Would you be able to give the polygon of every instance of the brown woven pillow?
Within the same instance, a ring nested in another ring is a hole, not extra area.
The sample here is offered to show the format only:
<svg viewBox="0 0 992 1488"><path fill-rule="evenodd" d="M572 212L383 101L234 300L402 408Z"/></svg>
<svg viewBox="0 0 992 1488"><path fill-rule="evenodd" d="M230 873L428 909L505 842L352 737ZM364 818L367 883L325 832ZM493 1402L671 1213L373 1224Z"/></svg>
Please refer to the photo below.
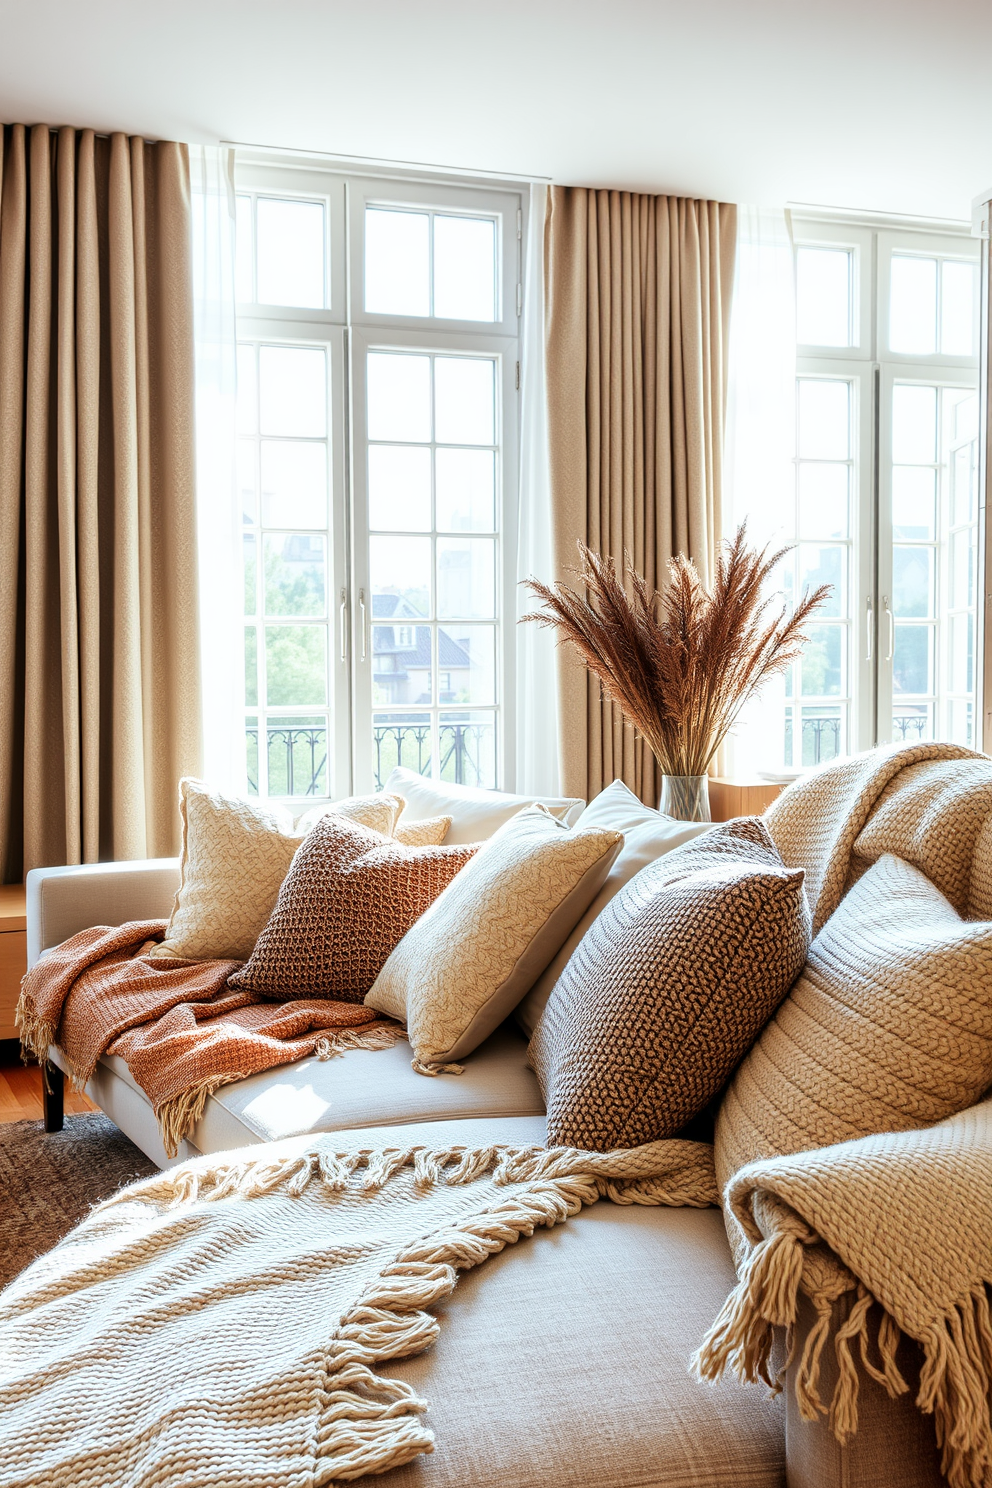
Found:
<svg viewBox="0 0 992 1488"><path fill-rule="evenodd" d="M275 998L324 996L361 1002L395 945L475 853L475 846L409 847L351 820L330 813L319 820L301 844L280 890L277 903L245 967L229 979L229 985Z"/></svg>
<svg viewBox="0 0 992 1488"><path fill-rule="evenodd" d="M544 1091L548 1112L548 1143L601 1151L629 1147L673 1135L717 1093L783 998L804 964L811 925L800 871L787 871L761 820L745 818L717 827L645 868L611 900L577 948L554 989L530 1045L530 1058Z"/></svg>

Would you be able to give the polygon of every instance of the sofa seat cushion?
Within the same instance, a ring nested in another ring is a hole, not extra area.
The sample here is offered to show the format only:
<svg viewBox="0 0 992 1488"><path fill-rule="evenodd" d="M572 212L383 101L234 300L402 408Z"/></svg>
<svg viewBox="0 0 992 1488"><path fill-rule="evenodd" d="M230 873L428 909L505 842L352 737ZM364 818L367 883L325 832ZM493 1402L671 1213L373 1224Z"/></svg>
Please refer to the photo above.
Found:
<svg viewBox="0 0 992 1488"><path fill-rule="evenodd" d="M440 1337L428 1353L383 1365L383 1373L406 1380L428 1403L427 1421L436 1436L435 1452L388 1474L389 1488L651 1488L785 1488L783 1401L728 1380L710 1388L689 1376L688 1361L735 1281L720 1210L620 1207L603 1200L552 1231L540 1229L461 1277L451 1297L434 1309L441 1323Z"/></svg>
<svg viewBox="0 0 992 1488"><path fill-rule="evenodd" d="M191 1136L194 1147L205 1153L307 1133L413 1122L496 1116L543 1116L544 1107L535 1075L525 1064L526 1042L512 1025L503 1026L466 1060L463 1074L425 1078L411 1070L411 1048L404 1039L381 1051L350 1050L326 1062L311 1058L272 1069L220 1088L207 1102L204 1114ZM123 1059L109 1054L101 1061L135 1090L140 1090Z"/></svg>

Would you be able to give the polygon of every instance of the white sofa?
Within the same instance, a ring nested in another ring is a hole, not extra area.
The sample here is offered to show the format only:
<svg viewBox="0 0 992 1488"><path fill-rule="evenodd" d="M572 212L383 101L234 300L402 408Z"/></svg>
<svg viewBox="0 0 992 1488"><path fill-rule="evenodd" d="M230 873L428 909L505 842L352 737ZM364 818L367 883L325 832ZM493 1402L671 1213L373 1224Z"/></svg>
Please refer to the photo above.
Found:
<svg viewBox="0 0 992 1488"><path fill-rule="evenodd" d="M428 1353L389 1365L427 1397L438 1446L433 1454L383 1476L383 1488L637 1488L936 1488L941 1483L932 1424L917 1411L909 1394L894 1402L862 1375L860 1429L850 1448L840 1449L824 1425L800 1421L790 1383L780 1398L729 1381L704 1387L688 1375L687 1362L735 1281L720 1210L619 1207L603 1201L554 1231L542 1231L464 1276L450 1299L439 1306L441 1338ZM214 1095L179 1158L314 1131L338 1131L343 1151L356 1144L535 1142L544 1140L543 1105L520 1032L509 1022L466 1062L464 1075L428 1079L413 1073L405 1041L384 1052L350 1051L326 1063L311 1058L224 1087ZM35 870L26 881L29 965L47 948L86 926L168 916L179 879L176 860ZM86 1093L159 1165L168 1165L150 1104L119 1057L102 1058ZM58 1089L47 1113L52 1127L62 1123Z"/></svg>

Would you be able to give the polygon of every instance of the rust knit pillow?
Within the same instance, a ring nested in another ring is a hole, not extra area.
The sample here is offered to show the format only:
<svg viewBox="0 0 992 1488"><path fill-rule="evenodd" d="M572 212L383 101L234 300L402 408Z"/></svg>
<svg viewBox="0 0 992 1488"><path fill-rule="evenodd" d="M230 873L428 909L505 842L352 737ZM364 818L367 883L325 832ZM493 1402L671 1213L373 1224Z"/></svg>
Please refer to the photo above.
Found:
<svg viewBox="0 0 992 1488"><path fill-rule="evenodd" d="M324 996L361 1002L396 944L476 852L475 846L408 846L351 820L330 813L316 823L300 846L280 890L277 903L245 967L229 979L229 985L273 998Z"/></svg>
<svg viewBox="0 0 992 1488"><path fill-rule="evenodd" d="M801 871L787 871L762 821L745 817L723 825L675 849L637 874L608 904L583 938L556 984L530 1044L530 1059L544 1091L548 1113L548 1143L606 1152L672 1136L719 1091L781 1001L804 965L811 927Z"/></svg>

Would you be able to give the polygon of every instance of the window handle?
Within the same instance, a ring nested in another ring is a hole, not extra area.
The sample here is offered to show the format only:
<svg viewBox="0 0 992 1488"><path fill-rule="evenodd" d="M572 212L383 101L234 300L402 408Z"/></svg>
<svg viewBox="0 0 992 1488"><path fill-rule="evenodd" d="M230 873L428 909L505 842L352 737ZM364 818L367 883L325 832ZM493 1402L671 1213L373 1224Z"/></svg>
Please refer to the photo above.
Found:
<svg viewBox="0 0 992 1488"><path fill-rule="evenodd" d="M871 597L869 596L866 601L866 650L865 661L871 662L873 655L874 625L873 622L873 606Z"/></svg>
<svg viewBox="0 0 992 1488"><path fill-rule="evenodd" d="M364 589L360 589L359 594L359 604L361 623L361 661L364 662L367 656L367 639L368 635L367 614L367 608L365 600L365 593Z"/></svg>
<svg viewBox="0 0 992 1488"><path fill-rule="evenodd" d="M889 601L887 596L883 596L882 601L884 613L888 622L888 647L885 659L888 662L892 661L894 653L894 617L889 605Z"/></svg>
<svg viewBox="0 0 992 1488"><path fill-rule="evenodd" d="M339 620L340 630L340 658L341 662L347 662L347 590L343 587L340 592Z"/></svg>

